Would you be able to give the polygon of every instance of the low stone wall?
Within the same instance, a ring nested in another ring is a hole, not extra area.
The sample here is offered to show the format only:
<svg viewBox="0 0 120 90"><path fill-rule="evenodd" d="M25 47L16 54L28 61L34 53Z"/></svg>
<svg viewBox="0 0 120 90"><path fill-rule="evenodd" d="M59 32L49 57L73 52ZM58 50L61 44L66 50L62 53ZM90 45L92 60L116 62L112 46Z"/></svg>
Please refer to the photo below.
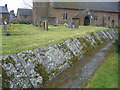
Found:
<svg viewBox="0 0 120 90"><path fill-rule="evenodd" d="M50 45L47 47L41 47L37 48L34 50L29 50L23 51L17 54L11 54L3 56L2 57L2 63L3 73L2 77L3 81L3 87L7 88L38 88L45 82L52 79L61 72L66 69L73 65L73 64L82 58L87 54L88 54L95 48L99 47L100 44L113 39L116 37L117 37L116 31L113 29L108 29L110 30L105 30L97 32L92 33L89 35L83 35L85 36L69 39L67 40L55 45Z"/></svg>

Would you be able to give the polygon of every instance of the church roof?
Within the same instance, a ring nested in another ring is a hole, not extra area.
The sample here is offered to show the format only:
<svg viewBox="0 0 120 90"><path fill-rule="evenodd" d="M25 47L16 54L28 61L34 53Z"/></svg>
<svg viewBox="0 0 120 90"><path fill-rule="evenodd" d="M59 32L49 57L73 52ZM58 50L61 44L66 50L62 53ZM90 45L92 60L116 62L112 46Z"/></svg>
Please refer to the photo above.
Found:
<svg viewBox="0 0 120 90"><path fill-rule="evenodd" d="M82 10L87 9L96 11L100 11L115 12L120 12L118 9L118 5L119 7L120 5L117 4L120 4L120 3L116 2L53 2L53 4L52 4L54 8L65 9L84 9Z"/></svg>
<svg viewBox="0 0 120 90"><path fill-rule="evenodd" d="M27 15L27 16L31 16L32 14L32 9L30 9L18 8L17 15L18 13L22 16Z"/></svg>

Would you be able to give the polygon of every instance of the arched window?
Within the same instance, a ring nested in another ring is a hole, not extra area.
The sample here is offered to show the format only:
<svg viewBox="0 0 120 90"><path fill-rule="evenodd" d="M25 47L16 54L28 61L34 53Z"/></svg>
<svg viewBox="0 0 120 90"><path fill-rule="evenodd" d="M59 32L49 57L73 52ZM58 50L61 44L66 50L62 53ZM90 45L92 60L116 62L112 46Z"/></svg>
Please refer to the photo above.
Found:
<svg viewBox="0 0 120 90"><path fill-rule="evenodd" d="M96 22L97 20L97 16L95 14L94 19Z"/></svg>
<svg viewBox="0 0 120 90"><path fill-rule="evenodd" d="M108 16L108 20L112 19L110 18L112 17Z"/></svg>
<svg viewBox="0 0 120 90"><path fill-rule="evenodd" d="M64 12L63 17L63 19L67 19L67 12Z"/></svg>

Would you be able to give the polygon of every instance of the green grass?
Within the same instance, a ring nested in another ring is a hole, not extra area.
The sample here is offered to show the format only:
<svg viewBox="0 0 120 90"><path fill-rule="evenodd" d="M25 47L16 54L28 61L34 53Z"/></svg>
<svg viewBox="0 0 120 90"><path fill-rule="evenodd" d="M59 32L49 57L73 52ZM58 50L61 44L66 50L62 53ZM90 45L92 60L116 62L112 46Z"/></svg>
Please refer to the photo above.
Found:
<svg viewBox="0 0 120 90"><path fill-rule="evenodd" d="M11 31L11 36L2 36L2 55L13 53L17 53L24 50L28 50L30 49L32 50L38 47L42 47L47 46L51 44L56 44L60 42L70 38L77 37L87 34L91 32L93 32L101 30L108 29L108 28L103 27L87 26L80 26L80 28L79 29L71 28L67 28L62 25L58 26L53 26L49 25L49 31L46 31L38 27L30 25L20 24L13 24L12 27L9 27L8 30ZM2 30L1 28L0 32Z"/></svg>
<svg viewBox="0 0 120 90"><path fill-rule="evenodd" d="M95 75L92 77L91 78L89 81L88 86L87 84L86 88L118 88L118 54L117 53L113 53L108 56L110 57L107 57L105 61L101 64L100 68L96 71Z"/></svg>
<svg viewBox="0 0 120 90"><path fill-rule="evenodd" d="M0 24L0 57L2 54L2 26Z"/></svg>

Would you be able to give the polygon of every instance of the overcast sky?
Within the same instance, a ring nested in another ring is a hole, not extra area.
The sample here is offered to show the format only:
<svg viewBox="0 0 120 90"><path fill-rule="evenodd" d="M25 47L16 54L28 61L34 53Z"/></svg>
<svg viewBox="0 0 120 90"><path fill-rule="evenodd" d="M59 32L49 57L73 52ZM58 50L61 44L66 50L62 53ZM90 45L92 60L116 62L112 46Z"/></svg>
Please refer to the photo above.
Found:
<svg viewBox="0 0 120 90"><path fill-rule="evenodd" d="M3 5L7 4L8 8L9 11L14 10L15 12L16 13L17 13L17 9L20 8L31 8L26 6L24 1L25 1L31 5L32 5L31 1L33 0L0 0L0 6L5 6Z"/></svg>
<svg viewBox="0 0 120 90"><path fill-rule="evenodd" d="M4 6L6 3L8 5L8 9L9 11L14 10L15 12L16 13L17 13L17 9L20 8L31 8L27 6L26 7L25 2L31 6L32 6L32 0L0 0L0 6ZM120 1L120 0L48 0L51 1L62 1L60 2L65 1L76 1L87 2L85 1L92 2L90 1L99 2L116 2ZM38 1L46 1L44 0L35 0Z"/></svg>

